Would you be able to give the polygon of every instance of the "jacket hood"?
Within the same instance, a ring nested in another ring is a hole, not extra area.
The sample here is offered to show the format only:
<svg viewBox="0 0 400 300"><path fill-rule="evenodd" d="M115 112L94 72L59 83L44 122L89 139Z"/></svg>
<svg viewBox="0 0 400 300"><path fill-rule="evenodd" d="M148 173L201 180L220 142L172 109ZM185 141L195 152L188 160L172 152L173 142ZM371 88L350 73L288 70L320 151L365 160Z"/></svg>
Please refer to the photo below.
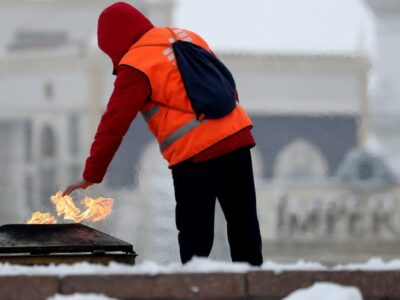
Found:
<svg viewBox="0 0 400 300"><path fill-rule="evenodd" d="M98 32L97 30L98 44L99 48L110 57L113 63L114 73L115 75L120 60L133 44L145 33L149 30L154 27L150 20L145 17L141 12L129 4L122 2L118 2L108 7L100 14L98 22Z"/></svg>

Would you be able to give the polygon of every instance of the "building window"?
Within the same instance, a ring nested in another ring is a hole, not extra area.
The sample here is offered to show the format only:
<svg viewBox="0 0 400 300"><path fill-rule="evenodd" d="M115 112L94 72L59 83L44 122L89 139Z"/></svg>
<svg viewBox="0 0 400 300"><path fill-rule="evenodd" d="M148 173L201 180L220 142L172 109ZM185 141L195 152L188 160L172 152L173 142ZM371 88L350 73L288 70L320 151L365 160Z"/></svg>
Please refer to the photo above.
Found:
<svg viewBox="0 0 400 300"><path fill-rule="evenodd" d="M291 180L314 179L326 176L328 169L328 165L320 150L310 142L304 139L297 139L282 149L278 155L277 158L274 170L274 177L278 179L293 179Z"/></svg>
<svg viewBox="0 0 400 300"><path fill-rule="evenodd" d="M80 129L79 131L80 125L80 119L78 114L74 113L69 116L69 144L70 152L72 155L76 155L80 153L80 142L79 144L80 138Z"/></svg>
<svg viewBox="0 0 400 300"><path fill-rule="evenodd" d="M56 190L56 178L57 174L56 157L56 141L55 137L54 132L50 126L46 126L42 129L41 142L41 156L39 173L40 179L39 189L40 197L40 202L42 207L48 207L51 202L49 201L50 197Z"/></svg>
<svg viewBox="0 0 400 300"><path fill-rule="evenodd" d="M54 133L52 129L48 126L45 126L42 131L41 148L41 156L44 158L51 158L55 157L56 153L56 146Z"/></svg>
<svg viewBox="0 0 400 300"><path fill-rule="evenodd" d="M45 99L51 101L49 100L53 100L54 96L54 87L53 83L48 81L49 82L45 82L43 86L43 91Z"/></svg>
<svg viewBox="0 0 400 300"><path fill-rule="evenodd" d="M361 160L358 166L358 175L359 179L364 180L368 180L372 178L373 178L373 167L370 161L366 160L362 161Z"/></svg>
<svg viewBox="0 0 400 300"><path fill-rule="evenodd" d="M24 123L24 144L25 148L24 151L25 161L28 163L32 161L33 153L33 136L32 138L33 133L32 126L31 122L28 121Z"/></svg>
<svg viewBox="0 0 400 300"><path fill-rule="evenodd" d="M34 196L34 186L33 177L30 175L26 175L25 180L25 197L27 204L28 209L31 211L35 209Z"/></svg>

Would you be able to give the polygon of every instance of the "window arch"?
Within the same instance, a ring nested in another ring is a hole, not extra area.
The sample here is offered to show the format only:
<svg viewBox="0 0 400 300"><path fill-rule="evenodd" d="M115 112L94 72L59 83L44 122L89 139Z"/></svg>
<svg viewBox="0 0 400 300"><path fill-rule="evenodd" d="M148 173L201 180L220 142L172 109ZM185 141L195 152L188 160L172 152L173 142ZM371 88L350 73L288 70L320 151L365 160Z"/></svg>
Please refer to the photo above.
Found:
<svg viewBox="0 0 400 300"><path fill-rule="evenodd" d="M56 155L56 144L55 135L53 130L50 126L46 125L42 130L41 139L41 149L40 153L43 158L54 158Z"/></svg>
<svg viewBox="0 0 400 300"><path fill-rule="evenodd" d="M300 138L295 140L283 148L279 153L277 157L274 169L274 177L278 179L292 179L299 180L303 179L320 178L326 176L328 169L328 165L320 150L310 142L305 139Z"/></svg>

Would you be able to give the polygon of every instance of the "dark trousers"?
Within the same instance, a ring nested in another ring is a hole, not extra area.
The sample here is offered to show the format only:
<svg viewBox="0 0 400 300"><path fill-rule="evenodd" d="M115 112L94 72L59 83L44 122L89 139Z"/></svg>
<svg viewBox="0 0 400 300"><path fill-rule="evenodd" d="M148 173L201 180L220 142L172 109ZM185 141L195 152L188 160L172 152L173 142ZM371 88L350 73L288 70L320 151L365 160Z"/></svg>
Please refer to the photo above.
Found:
<svg viewBox="0 0 400 300"><path fill-rule="evenodd" d="M215 206L217 197L223 211L227 224L227 231L232 261L247 262L253 265L262 265L262 243L256 209L256 199L250 151L249 149L240 149L235 151L205 162L195 163L188 161L182 163L172 168L176 202L176 224L179 232L178 238L182 263L189 261L194 256L208 257L211 251L214 237L214 222Z"/></svg>

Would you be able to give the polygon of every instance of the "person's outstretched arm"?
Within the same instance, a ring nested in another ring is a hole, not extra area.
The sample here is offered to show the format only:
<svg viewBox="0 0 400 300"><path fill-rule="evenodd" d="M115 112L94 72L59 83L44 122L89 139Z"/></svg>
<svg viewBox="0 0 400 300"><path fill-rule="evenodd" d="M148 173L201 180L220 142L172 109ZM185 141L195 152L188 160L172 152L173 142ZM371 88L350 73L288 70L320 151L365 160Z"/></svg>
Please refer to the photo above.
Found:
<svg viewBox="0 0 400 300"><path fill-rule="evenodd" d="M63 195L67 195L78 189L84 189L93 184L102 182L110 163L121 143L132 122L143 105L150 95L151 91L147 78L139 71L127 66L119 66L117 76L114 85L114 89L109 101L107 108L101 119L93 142L91 146L90 154L86 161L82 179L66 188Z"/></svg>

